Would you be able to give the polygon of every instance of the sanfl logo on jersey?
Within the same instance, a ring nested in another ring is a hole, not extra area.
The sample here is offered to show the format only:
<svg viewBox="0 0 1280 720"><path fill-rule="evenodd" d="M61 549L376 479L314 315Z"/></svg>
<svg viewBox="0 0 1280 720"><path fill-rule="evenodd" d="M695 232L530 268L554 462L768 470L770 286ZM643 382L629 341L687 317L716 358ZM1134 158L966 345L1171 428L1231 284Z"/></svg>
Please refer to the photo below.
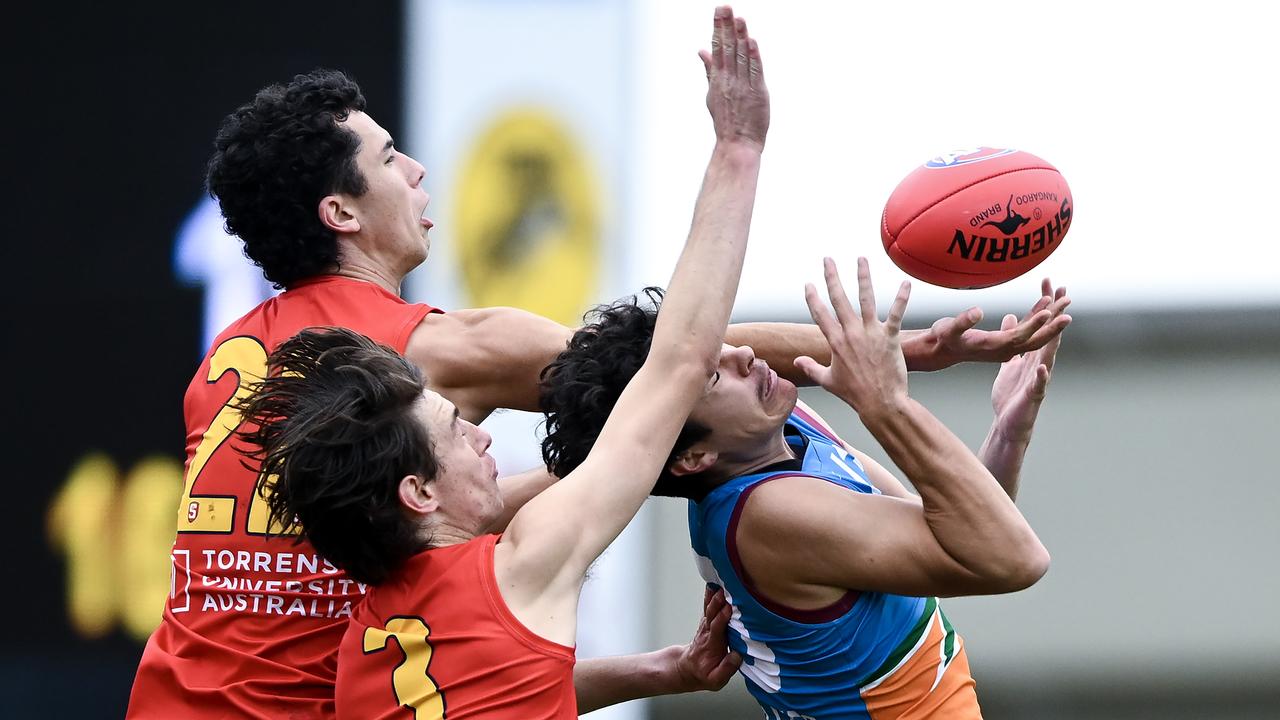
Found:
<svg viewBox="0 0 1280 720"><path fill-rule="evenodd" d="M960 149L940 155L930 160L924 166L928 168L936 169L966 165L1007 155L1018 152L1014 149L1008 149L980 147Z"/></svg>

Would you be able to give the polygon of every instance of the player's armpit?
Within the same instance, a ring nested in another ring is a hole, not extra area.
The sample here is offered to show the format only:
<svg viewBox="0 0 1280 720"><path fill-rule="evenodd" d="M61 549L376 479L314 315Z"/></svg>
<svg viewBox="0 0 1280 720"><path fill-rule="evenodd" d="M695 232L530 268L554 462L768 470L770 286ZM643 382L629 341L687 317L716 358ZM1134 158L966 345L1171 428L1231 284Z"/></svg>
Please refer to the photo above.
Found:
<svg viewBox="0 0 1280 720"><path fill-rule="evenodd" d="M514 615L533 632L558 642L572 643L578 594L587 569L630 521L652 488L693 403L712 375L715 360L710 343L698 353L655 342L646 361L624 390L586 460L568 475L531 499L516 513L494 551L495 572L503 598Z"/></svg>
<svg viewBox="0 0 1280 720"><path fill-rule="evenodd" d="M713 364L671 354L670 361L653 360L652 356L630 381L610 415L586 460L569 474L529 500L513 518L500 544L510 555L509 576L523 586L519 598L531 601L553 585L558 593L578 586L588 567L622 530L653 487L699 388L711 376ZM504 587L504 596L513 604Z"/></svg>
<svg viewBox="0 0 1280 720"><path fill-rule="evenodd" d="M821 606L840 593L822 593L820 588L882 592L918 596L947 596L1003 593L1021 589L1015 577L975 575L951 557L932 534L919 503L904 499L859 493L818 478L803 476L777 478L755 487L745 502L736 531L736 543L743 565L760 591L773 601L808 609Z"/></svg>
<svg viewBox="0 0 1280 720"><path fill-rule="evenodd" d="M424 318L408 340L405 355L423 370L428 386L457 405L463 418L477 424L499 407L537 412L539 374L565 347L572 331L558 323L520 309L500 307L429 314Z"/></svg>

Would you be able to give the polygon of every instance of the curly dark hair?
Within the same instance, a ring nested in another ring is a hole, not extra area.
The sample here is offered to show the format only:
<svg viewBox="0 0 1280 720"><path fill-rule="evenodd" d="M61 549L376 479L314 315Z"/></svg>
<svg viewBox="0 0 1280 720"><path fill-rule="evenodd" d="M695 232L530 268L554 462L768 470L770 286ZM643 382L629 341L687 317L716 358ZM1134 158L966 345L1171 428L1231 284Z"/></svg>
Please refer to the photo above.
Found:
<svg viewBox="0 0 1280 720"><path fill-rule="evenodd" d="M369 188L354 159L361 143L355 132L338 124L355 111L363 111L366 103L358 85L341 72L323 69L295 76L287 86L277 84L261 89L250 103L241 106L224 119L215 140L215 151L207 166L206 188L219 202L227 231L242 238L245 253L277 288L332 270L339 263L337 235L317 218L319 199L336 192L359 196Z"/></svg>
<svg viewBox="0 0 1280 720"><path fill-rule="evenodd" d="M381 583L406 560L429 545L418 537L418 528L398 503L398 485L404 476L414 474L434 479L439 469L427 431L413 415L414 404L422 397L424 382L419 369L392 350L346 328L307 329L281 344L269 357L268 375L237 408L248 425L238 436L249 445L238 449L255 463L248 466L260 472L256 490L269 502L271 526L310 541L319 553L362 583Z"/></svg>
<svg viewBox="0 0 1280 720"><path fill-rule="evenodd" d="M582 327L575 332L564 351L541 372L540 408L546 417L547 435L541 445L543 458L549 470L562 478L585 460L624 389L643 364L648 354L664 292L658 287L647 287L637 294L608 305L598 306L586 314ZM691 420L683 427L652 492L656 495L689 497L691 478L676 479L667 469L679 454L710 434L711 428ZM642 305L641 295L649 302Z"/></svg>

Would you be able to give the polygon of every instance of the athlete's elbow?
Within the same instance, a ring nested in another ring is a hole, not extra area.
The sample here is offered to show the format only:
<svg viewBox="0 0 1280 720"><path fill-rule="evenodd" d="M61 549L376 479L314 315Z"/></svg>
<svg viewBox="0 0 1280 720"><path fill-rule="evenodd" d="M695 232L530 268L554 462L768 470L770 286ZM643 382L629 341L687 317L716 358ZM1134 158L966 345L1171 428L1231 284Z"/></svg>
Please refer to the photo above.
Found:
<svg viewBox="0 0 1280 720"><path fill-rule="evenodd" d="M1015 592L1029 588L1041 579L1048 571L1051 559L1047 549L1037 540L1033 538L1011 556L1001 575L1000 581L1002 586L1000 592Z"/></svg>

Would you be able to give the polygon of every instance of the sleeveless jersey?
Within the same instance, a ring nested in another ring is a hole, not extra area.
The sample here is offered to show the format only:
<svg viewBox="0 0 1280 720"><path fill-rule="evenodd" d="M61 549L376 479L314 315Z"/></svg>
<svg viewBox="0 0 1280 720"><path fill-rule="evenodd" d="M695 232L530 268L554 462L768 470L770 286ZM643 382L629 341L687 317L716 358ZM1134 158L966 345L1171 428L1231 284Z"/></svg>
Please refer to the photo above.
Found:
<svg viewBox="0 0 1280 720"><path fill-rule="evenodd" d="M858 460L826 425L803 406L798 406L786 423L785 434L798 460L778 464L732 479L689 507L690 534L700 574L706 582L723 589L732 609L729 644L744 657L740 672L750 693L762 706L766 720L881 720L887 718L980 718L980 714L961 640L940 610L937 599L852 591L828 607L802 611L771 601L756 589L736 550L737 521L752 490L775 478L801 475L819 478L858 493L878 494Z"/></svg>
<svg viewBox="0 0 1280 720"><path fill-rule="evenodd" d="M370 589L348 625L340 646L336 698L338 719L399 720L570 720L578 717L573 683L574 649L543 638L530 631L513 616L499 593L494 571L494 550L498 535L486 535L458 545L426 550L413 557L387 581Z"/></svg>
<svg viewBox="0 0 1280 720"><path fill-rule="evenodd" d="M308 543L296 544L294 538L267 536L267 503L253 491L258 473L244 466L243 444L233 434L240 421L230 402L247 394L247 383L265 375L268 352L303 329L314 326L338 326L355 330L402 353L414 328L433 307L409 303L371 283L325 275L299 284L254 308L217 337L185 394L184 410L187 432L187 457L184 489L177 512L177 533L172 552L171 586L161 623L146 645L130 698L129 718L307 718L332 716L338 644L347 620L366 589L320 557Z"/></svg>

